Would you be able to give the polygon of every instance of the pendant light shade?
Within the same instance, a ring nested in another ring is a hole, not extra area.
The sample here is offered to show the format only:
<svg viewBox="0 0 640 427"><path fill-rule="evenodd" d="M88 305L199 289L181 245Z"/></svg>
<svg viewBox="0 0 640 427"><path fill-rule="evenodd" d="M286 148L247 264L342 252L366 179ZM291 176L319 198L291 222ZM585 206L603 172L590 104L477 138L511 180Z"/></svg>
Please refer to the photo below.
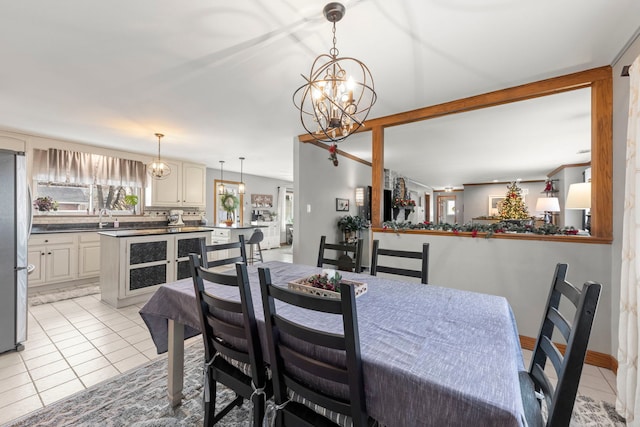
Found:
<svg viewBox="0 0 640 427"><path fill-rule="evenodd" d="M160 133L156 133L155 136L158 137L158 157L151 162L147 164L147 172L153 179L160 180L164 179L171 174L171 169L169 165L161 160L160 149L160 139L165 136Z"/></svg>
<svg viewBox="0 0 640 427"><path fill-rule="evenodd" d="M245 194L245 185L243 179L243 162L245 159L245 157L239 157L239 158L241 161L241 177L238 189L239 194Z"/></svg>
<svg viewBox="0 0 640 427"><path fill-rule="evenodd" d="M224 161L219 161L220 163L220 168L221 172L220 183L218 184L218 188L217 190L219 195L221 195L225 194L225 189L223 175L223 167Z"/></svg>

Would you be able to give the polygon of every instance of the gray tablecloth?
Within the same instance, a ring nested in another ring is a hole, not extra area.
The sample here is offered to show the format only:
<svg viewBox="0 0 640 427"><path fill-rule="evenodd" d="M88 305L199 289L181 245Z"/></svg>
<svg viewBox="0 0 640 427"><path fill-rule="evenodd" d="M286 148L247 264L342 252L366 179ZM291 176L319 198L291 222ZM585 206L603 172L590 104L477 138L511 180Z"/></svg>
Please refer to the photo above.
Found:
<svg viewBox="0 0 640 427"><path fill-rule="evenodd" d="M524 424L517 372L524 370L515 321L509 303L502 297L433 286L402 282L373 276L344 273L343 277L368 282L368 292L357 298L357 311L363 364L367 410L370 416L389 426L520 426ZM192 279L184 279L161 287L140 311L150 331L159 353L167 351L167 319L173 319L185 324L185 338L199 333ZM260 264L271 269L272 281L277 284L318 273L320 268L277 262ZM342 330L339 320L291 307L299 312L300 321L332 330ZM264 332L264 321L256 266L249 266L249 274L254 305L262 337ZM206 284L210 291L227 298L240 299L236 288Z"/></svg>

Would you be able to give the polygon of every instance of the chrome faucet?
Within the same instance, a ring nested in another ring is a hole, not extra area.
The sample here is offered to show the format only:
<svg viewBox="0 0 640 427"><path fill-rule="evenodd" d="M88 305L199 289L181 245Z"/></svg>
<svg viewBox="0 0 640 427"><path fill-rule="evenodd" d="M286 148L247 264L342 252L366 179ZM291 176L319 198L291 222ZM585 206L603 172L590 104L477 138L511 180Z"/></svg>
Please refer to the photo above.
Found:
<svg viewBox="0 0 640 427"><path fill-rule="evenodd" d="M99 211L99 219L98 226L99 228L103 228L103 226L107 223L103 223L102 221L102 217L105 213L109 215L109 218L112 218L111 213L110 211L105 208L104 208Z"/></svg>

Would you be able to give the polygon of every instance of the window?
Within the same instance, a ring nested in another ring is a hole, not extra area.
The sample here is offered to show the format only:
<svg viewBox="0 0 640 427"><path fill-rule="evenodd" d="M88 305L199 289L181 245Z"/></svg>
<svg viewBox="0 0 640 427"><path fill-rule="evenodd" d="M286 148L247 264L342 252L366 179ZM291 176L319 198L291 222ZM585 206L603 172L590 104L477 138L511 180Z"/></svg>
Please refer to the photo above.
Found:
<svg viewBox="0 0 640 427"><path fill-rule="evenodd" d="M109 185L87 185L79 184L75 185L62 183L48 182L38 182L36 188L35 197L43 197L47 196L57 203L57 208L56 212L60 214L75 214L79 213L90 214L97 214L102 208L112 211L118 211L124 214L135 214L137 207L132 203L134 199L126 196L135 196L139 200L141 193L141 188Z"/></svg>
<svg viewBox="0 0 640 427"><path fill-rule="evenodd" d="M41 150L35 149L34 154L34 198L49 197L54 201L54 210L59 213L75 213L94 214L103 209L135 214L137 205L145 186L145 168L142 162L92 154L57 149Z"/></svg>

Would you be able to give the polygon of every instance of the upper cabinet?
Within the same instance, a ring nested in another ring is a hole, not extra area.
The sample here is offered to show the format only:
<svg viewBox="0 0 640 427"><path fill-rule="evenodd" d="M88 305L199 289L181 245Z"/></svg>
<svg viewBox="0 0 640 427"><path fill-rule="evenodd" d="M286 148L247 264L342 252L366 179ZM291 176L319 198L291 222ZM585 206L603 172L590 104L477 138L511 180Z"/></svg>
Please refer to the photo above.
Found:
<svg viewBox="0 0 640 427"><path fill-rule="evenodd" d="M204 207L206 204L206 197L205 193L206 183L206 169L205 165L182 162L177 162L164 160L171 168L171 174L166 178L162 180L152 180L151 184L152 190L152 195L151 206L174 207Z"/></svg>

